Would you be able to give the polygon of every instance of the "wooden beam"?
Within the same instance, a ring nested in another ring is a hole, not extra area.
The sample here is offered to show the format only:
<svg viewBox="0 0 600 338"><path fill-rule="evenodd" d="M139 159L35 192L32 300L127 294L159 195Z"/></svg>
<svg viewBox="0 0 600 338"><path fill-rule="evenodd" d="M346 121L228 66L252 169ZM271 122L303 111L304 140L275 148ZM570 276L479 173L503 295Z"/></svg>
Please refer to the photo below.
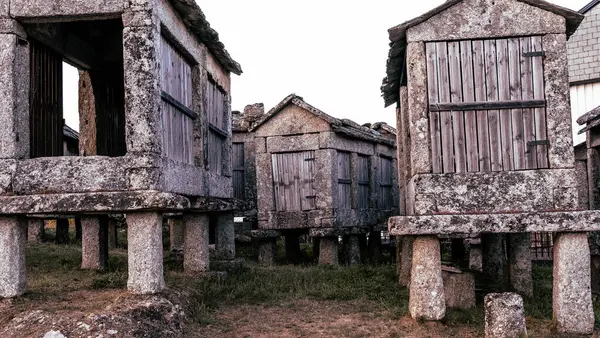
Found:
<svg viewBox="0 0 600 338"><path fill-rule="evenodd" d="M166 92L162 90L161 96L164 101L170 104L176 108L179 111L183 113L193 119L197 119L197 115L195 112L184 105L172 96Z"/></svg>
<svg viewBox="0 0 600 338"><path fill-rule="evenodd" d="M544 108L546 104L545 100L514 100L510 101L499 101L477 102L442 103L430 104L430 112L455 111L468 111L491 110L513 109L530 108Z"/></svg>

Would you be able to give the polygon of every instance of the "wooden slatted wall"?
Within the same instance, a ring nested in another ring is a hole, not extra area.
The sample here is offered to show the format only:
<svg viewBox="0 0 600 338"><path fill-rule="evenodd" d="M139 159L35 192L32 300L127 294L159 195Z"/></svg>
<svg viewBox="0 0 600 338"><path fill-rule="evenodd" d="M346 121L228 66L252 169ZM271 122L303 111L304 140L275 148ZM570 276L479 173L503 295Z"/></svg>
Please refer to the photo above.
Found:
<svg viewBox="0 0 600 338"><path fill-rule="evenodd" d="M315 151L305 151L307 152L272 154L272 161L275 203L277 211L292 211L311 210L315 209L315 200L313 168Z"/></svg>
<svg viewBox="0 0 600 338"><path fill-rule="evenodd" d="M369 209L370 187L370 164L369 157L360 155L358 157L358 204L357 202L358 209Z"/></svg>
<svg viewBox="0 0 600 338"><path fill-rule="evenodd" d="M63 135L63 98L62 57L37 41L30 40L30 115L29 119L30 127L30 154L31 158L60 156L64 156Z"/></svg>
<svg viewBox="0 0 600 338"><path fill-rule="evenodd" d="M207 94L209 132L208 149L209 149L208 156L209 170L220 175L222 171L222 166L224 146L228 136L225 116L228 112L226 110L226 103L227 97L225 92L213 81L209 79Z"/></svg>
<svg viewBox="0 0 600 338"><path fill-rule="evenodd" d="M352 209L351 192L351 182L352 184L351 168L350 153L338 151L337 154L338 183L338 189L337 208L342 209Z"/></svg>
<svg viewBox="0 0 600 338"><path fill-rule="evenodd" d="M393 168L393 164L392 160L384 157L379 157L380 163L380 182L379 184L380 188L378 205L379 209L384 210L391 210L393 206L393 200L392 196L393 182L392 174Z"/></svg>
<svg viewBox="0 0 600 338"><path fill-rule="evenodd" d="M233 179L233 186L234 198L241 199L245 199L245 164L244 143L233 143Z"/></svg>
<svg viewBox="0 0 600 338"><path fill-rule="evenodd" d="M163 156L184 163L193 164L193 121L196 117L192 109L192 68L181 53L163 36L161 43L162 56L161 69L161 86L163 93L162 111L163 133Z"/></svg>
<svg viewBox="0 0 600 338"><path fill-rule="evenodd" d="M548 152L543 70L543 50L540 36L507 39L455 41L451 42L432 42L426 44L428 83L428 92L430 104L430 124L432 147L432 169L434 173L522 170L548 168Z"/></svg>
<svg viewBox="0 0 600 338"><path fill-rule="evenodd" d="M124 89L124 85L122 63L99 71L90 72L93 83L96 108L96 125L97 131L96 135L97 155L108 156L124 156L126 153L125 128Z"/></svg>

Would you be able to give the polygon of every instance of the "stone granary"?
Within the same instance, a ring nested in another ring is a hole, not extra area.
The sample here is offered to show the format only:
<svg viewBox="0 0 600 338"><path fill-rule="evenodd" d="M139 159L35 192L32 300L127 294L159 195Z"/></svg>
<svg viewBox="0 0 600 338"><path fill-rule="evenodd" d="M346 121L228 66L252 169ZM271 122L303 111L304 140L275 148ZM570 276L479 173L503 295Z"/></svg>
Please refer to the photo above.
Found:
<svg viewBox="0 0 600 338"><path fill-rule="evenodd" d="M438 320L444 317L446 309L440 262L439 235L482 235L483 272L499 281L508 278L511 288L526 296L532 294L530 232L555 232L553 306L554 320L559 331L571 333L592 333L594 322L590 284L590 257L586 232L600 229L600 214L594 211L579 211L572 141L566 42L583 18L580 14L540 0L451 0L421 16L390 29L391 48L382 90L386 105L398 104L398 141L401 195L405 202L407 213L389 220L390 235L413 236L409 310L414 318ZM504 256L508 256L508 269L504 268ZM506 234L506 254L502 234Z"/></svg>
<svg viewBox="0 0 600 338"><path fill-rule="evenodd" d="M259 259L263 264L272 264L276 238L285 235L288 257L293 257L299 250L298 235L307 234L318 241L319 263L324 264L338 264L338 238L343 235L346 243L349 264L361 261L361 240L364 248L367 232L374 246L381 241L381 232L389 216L398 212L398 202L395 142L370 128L363 127L351 121L334 118L308 104L301 97L291 94L253 124L249 131L253 134L256 171L258 218L258 230L253 231L253 236L261 239Z"/></svg>
<svg viewBox="0 0 600 338"><path fill-rule="evenodd" d="M229 55L197 5L191 0L0 0L0 118L3 126L0 141L0 297L20 296L26 289L24 242L26 227L25 215L77 215L82 217L84 267L95 268L99 266L106 232L103 214L125 214L128 228L128 289L135 293L156 293L164 288L163 267L162 224L163 213L183 213L185 238L184 269L189 272L205 272L208 268L208 232L210 221L216 225L218 258L229 260L235 256L232 212L230 80L230 73L241 74L240 66ZM80 156L63 157L62 130L62 61L68 62L80 69Z"/></svg>

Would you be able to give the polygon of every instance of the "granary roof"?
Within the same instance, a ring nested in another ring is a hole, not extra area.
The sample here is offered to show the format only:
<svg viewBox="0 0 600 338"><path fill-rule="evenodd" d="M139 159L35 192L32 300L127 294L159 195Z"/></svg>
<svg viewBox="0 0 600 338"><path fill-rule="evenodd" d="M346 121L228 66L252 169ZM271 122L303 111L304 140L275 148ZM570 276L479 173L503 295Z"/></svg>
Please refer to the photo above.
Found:
<svg viewBox="0 0 600 338"><path fill-rule="evenodd" d="M591 129L600 125L600 106L595 108L589 112L583 115L577 119L577 123L580 125L586 125L586 127L581 130L580 130L578 134L582 134Z"/></svg>
<svg viewBox="0 0 600 338"><path fill-rule="evenodd" d="M73 139L74 140L78 140L79 138L79 133L73 129L66 125L64 125L63 128L63 135L67 138Z"/></svg>
<svg viewBox="0 0 600 338"><path fill-rule="evenodd" d="M331 116L305 102L303 98L295 94L291 94L270 110L249 129L250 132L254 132L272 118L284 110L288 105L293 104L320 118L330 124L334 132L341 133L353 138L395 146L395 142L384 136L379 132L368 127L364 127L353 121L348 119L339 119Z"/></svg>
<svg viewBox="0 0 600 338"><path fill-rule="evenodd" d="M196 35L196 37L204 43L213 55L221 64L225 69L235 74L240 75L242 71L240 64L233 59L225 48L224 44L219 39L218 33L211 27L204 14L198 5L194 0L169 0L175 9L180 14L182 20L192 33Z"/></svg>
<svg viewBox="0 0 600 338"><path fill-rule="evenodd" d="M406 47L406 31L410 28L418 25L441 13L464 0L449 0L441 5L420 16L389 29L390 49L386 69L386 76L383 80L381 89L386 107L398 101L399 91L400 85L406 83L405 73L406 67L405 53ZM567 36L572 35L584 18L580 13L553 4L543 0L516 0L559 15L566 19L567 29Z"/></svg>
<svg viewBox="0 0 600 338"><path fill-rule="evenodd" d="M586 13L600 3L600 0L594 0L592 1L586 5L580 10L579 9L579 13L584 14Z"/></svg>

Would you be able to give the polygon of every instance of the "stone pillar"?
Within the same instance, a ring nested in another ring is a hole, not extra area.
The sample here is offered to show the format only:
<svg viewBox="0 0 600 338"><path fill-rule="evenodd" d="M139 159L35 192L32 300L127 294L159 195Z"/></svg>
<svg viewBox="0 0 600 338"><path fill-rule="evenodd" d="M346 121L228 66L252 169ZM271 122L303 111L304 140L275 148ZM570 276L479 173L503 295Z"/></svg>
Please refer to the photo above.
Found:
<svg viewBox="0 0 600 338"><path fill-rule="evenodd" d="M440 244L439 239L435 236L419 236L414 239L413 246L411 280L409 294L409 310L413 319L436 320L440 320L444 318L446 311L445 296L442 276L440 250Z"/></svg>
<svg viewBox="0 0 600 338"><path fill-rule="evenodd" d="M446 307L450 308L467 309L474 308L476 304L475 280L473 274L469 273L458 273L443 271L442 274L444 288Z"/></svg>
<svg viewBox="0 0 600 338"><path fill-rule="evenodd" d="M482 252L481 245L477 244L471 244L469 252L469 269L475 271L482 272Z"/></svg>
<svg viewBox="0 0 600 338"><path fill-rule="evenodd" d="M56 225L55 240L56 244L63 245L69 244L70 240L69 235L69 220L64 218L60 218L56 220Z"/></svg>
<svg viewBox="0 0 600 338"><path fill-rule="evenodd" d="M338 237L324 237L320 238L319 259L319 265L339 265L338 246Z"/></svg>
<svg viewBox="0 0 600 338"><path fill-rule="evenodd" d="M275 260L276 244L276 238L259 238L259 244L258 263L262 266L270 266L274 265Z"/></svg>
<svg viewBox="0 0 600 338"><path fill-rule="evenodd" d="M531 234L527 233L520 233L518 234L511 234L507 235L508 260L510 287L516 292L525 297L533 298L533 281L532 270L531 247Z"/></svg>
<svg viewBox="0 0 600 338"><path fill-rule="evenodd" d="M559 332L575 335L593 334L594 326L594 314L592 302L590 267L590 254L586 233L560 233L555 237L553 252L554 259L553 278L553 319Z"/></svg>
<svg viewBox="0 0 600 338"><path fill-rule="evenodd" d="M0 297L5 298L16 297L22 295L26 289L25 248L26 244L27 224L25 219L14 217L0 217Z"/></svg>
<svg viewBox="0 0 600 338"><path fill-rule="evenodd" d="M108 222L106 216L95 217L89 216L85 216L81 218L82 226L82 260L81 269L104 269L108 267Z"/></svg>
<svg viewBox="0 0 600 338"><path fill-rule="evenodd" d="M216 256L217 260L235 260L235 241L234 218L232 212L227 212L225 213L221 213L217 215L216 230Z"/></svg>
<svg viewBox="0 0 600 338"><path fill-rule="evenodd" d="M82 239L82 224L81 219L80 217L76 217L74 220L75 224L75 236L76 242L80 242Z"/></svg>
<svg viewBox="0 0 600 338"><path fill-rule="evenodd" d="M399 268L399 284L402 286L408 286L411 278L412 265L413 257L413 248L414 236L401 236L401 247L396 250L400 250L400 260L396 263Z"/></svg>
<svg viewBox="0 0 600 338"><path fill-rule="evenodd" d="M292 232L288 232L284 234L285 242L285 246L286 258L289 263L298 264L301 260L301 251L299 241L299 234Z"/></svg>
<svg viewBox="0 0 600 338"><path fill-rule="evenodd" d="M452 238L451 241L451 257L452 263L459 267L464 267L466 259L466 249L464 243L464 239L462 238Z"/></svg>
<svg viewBox="0 0 600 338"><path fill-rule="evenodd" d="M381 231L372 231L369 235L369 240L368 244L369 248L369 254L371 262L371 263L376 265L380 263L381 259Z"/></svg>
<svg viewBox="0 0 600 338"><path fill-rule="evenodd" d="M162 214L154 212L146 212L142 213L131 213L126 215L126 219L128 228L127 234L128 242L128 289L135 294L151 294L161 292L164 288L163 263L162 222Z"/></svg>
<svg viewBox="0 0 600 338"><path fill-rule="evenodd" d="M108 232L109 236L108 243L109 249L114 249L118 247L118 239L117 222L114 218L110 217L108 221Z"/></svg>
<svg viewBox="0 0 600 338"><path fill-rule="evenodd" d="M208 272L210 260L209 251L209 216L206 214L190 213L186 213L182 221L184 230L184 241L183 245L184 255L184 272L189 273Z"/></svg>
<svg viewBox="0 0 600 338"><path fill-rule="evenodd" d="M522 297L514 293L493 293L485 296L484 302L485 314L485 338L526 337L527 333L526 326L523 301Z"/></svg>
<svg viewBox="0 0 600 338"><path fill-rule="evenodd" d="M181 252L184 248L184 220L179 217L175 218L170 218L168 221L170 232L170 252Z"/></svg>
<svg viewBox="0 0 600 338"><path fill-rule="evenodd" d="M29 138L29 84L30 80L29 69L29 46L26 42L26 33L17 21L4 17L0 35L0 67L2 71L0 75L0 124L4 130L0 135L0 159L24 159L30 156Z"/></svg>
<svg viewBox="0 0 600 338"><path fill-rule="evenodd" d="M44 220L39 218L31 218L29 219L28 220L28 230L27 237L29 242L34 243L38 243L42 241L44 234Z"/></svg>
<svg viewBox="0 0 600 338"><path fill-rule="evenodd" d="M346 247L347 253L347 261L348 265L355 265L361 263L361 254L360 235L349 235L348 238L348 242Z"/></svg>
<svg viewBox="0 0 600 338"><path fill-rule="evenodd" d="M484 278L488 284L498 290L505 290L507 283L507 266L505 250L505 236L502 234L484 234L481 236L482 248L482 269Z"/></svg>

